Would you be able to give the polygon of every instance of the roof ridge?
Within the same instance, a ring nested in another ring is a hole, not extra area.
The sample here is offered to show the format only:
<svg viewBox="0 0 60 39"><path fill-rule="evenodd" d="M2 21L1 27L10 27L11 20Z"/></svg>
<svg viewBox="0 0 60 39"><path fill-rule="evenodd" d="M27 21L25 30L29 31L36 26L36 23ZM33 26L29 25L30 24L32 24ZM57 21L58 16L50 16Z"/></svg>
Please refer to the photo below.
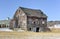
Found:
<svg viewBox="0 0 60 39"><path fill-rule="evenodd" d="M19 7L19 8L24 9L35 10L37 10L42 11L39 9L35 9L23 7Z"/></svg>

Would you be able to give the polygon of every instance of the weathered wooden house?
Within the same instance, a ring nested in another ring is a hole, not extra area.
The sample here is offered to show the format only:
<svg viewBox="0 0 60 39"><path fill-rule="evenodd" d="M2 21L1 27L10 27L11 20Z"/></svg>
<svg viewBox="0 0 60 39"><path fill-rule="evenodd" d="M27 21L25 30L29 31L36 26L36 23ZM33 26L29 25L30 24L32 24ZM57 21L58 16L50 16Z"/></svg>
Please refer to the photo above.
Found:
<svg viewBox="0 0 60 39"><path fill-rule="evenodd" d="M13 19L12 19L10 28L14 28L12 29L17 28L21 28L22 30L33 31L35 32L46 31L47 25L47 16L40 10L32 9L21 7L19 7L15 13Z"/></svg>

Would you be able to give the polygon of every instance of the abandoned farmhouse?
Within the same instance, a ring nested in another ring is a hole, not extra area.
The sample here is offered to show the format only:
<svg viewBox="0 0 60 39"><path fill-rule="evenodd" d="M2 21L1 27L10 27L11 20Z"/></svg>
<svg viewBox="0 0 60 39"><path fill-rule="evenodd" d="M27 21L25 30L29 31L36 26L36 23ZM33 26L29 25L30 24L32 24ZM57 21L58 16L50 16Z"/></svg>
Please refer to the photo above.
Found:
<svg viewBox="0 0 60 39"><path fill-rule="evenodd" d="M14 15L12 20L10 22L10 28L12 29L19 28L17 29L21 28L22 30L33 31L35 32L46 31L47 27L47 17L42 11L37 9L33 9L21 7L19 7L16 11Z"/></svg>

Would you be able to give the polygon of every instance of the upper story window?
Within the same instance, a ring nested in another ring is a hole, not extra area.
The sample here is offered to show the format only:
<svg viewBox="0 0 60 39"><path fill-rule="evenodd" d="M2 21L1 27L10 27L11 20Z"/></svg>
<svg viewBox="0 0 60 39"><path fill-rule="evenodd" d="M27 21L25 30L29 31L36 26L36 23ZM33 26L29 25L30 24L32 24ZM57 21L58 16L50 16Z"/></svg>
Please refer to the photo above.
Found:
<svg viewBox="0 0 60 39"><path fill-rule="evenodd" d="M32 19L31 23L37 25L39 25L39 20L37 19Z"/></svg>
<svg viewBox="0 0 60 39"><path fill-rule="evenodd" d="M39 20L37 19L36 18L34 24L38 25L39 24Z"/></svg>
<svg viewBox="0 0 60 39"><path fill-rule="evenodd" d="M45 24L45 18L42 18L41 20L41 24Z"/></svg>
<svg viewBox="0 0 60 39"><path fill-rule="evenodd" d="M42 24L45 24L44 20L43 22L42 20Z"/></svg>
<svg viewBox="0 0 60 39"><path fill-rule="evenodd" d="M39 25L39 20L37 19L28 19L29 22L27 23L32 24Z"/></svg>

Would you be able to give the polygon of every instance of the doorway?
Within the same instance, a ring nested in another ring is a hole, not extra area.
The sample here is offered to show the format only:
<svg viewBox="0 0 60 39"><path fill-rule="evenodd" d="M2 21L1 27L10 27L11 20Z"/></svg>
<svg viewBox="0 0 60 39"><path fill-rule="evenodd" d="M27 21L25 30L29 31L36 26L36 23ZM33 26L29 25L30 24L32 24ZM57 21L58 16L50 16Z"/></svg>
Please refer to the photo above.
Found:
<svg viewBox="0 0 60 39"><path fill-rule="evenodd" d="M39 32L39 27L37 27L36 30L36 32Z"/></svg>

